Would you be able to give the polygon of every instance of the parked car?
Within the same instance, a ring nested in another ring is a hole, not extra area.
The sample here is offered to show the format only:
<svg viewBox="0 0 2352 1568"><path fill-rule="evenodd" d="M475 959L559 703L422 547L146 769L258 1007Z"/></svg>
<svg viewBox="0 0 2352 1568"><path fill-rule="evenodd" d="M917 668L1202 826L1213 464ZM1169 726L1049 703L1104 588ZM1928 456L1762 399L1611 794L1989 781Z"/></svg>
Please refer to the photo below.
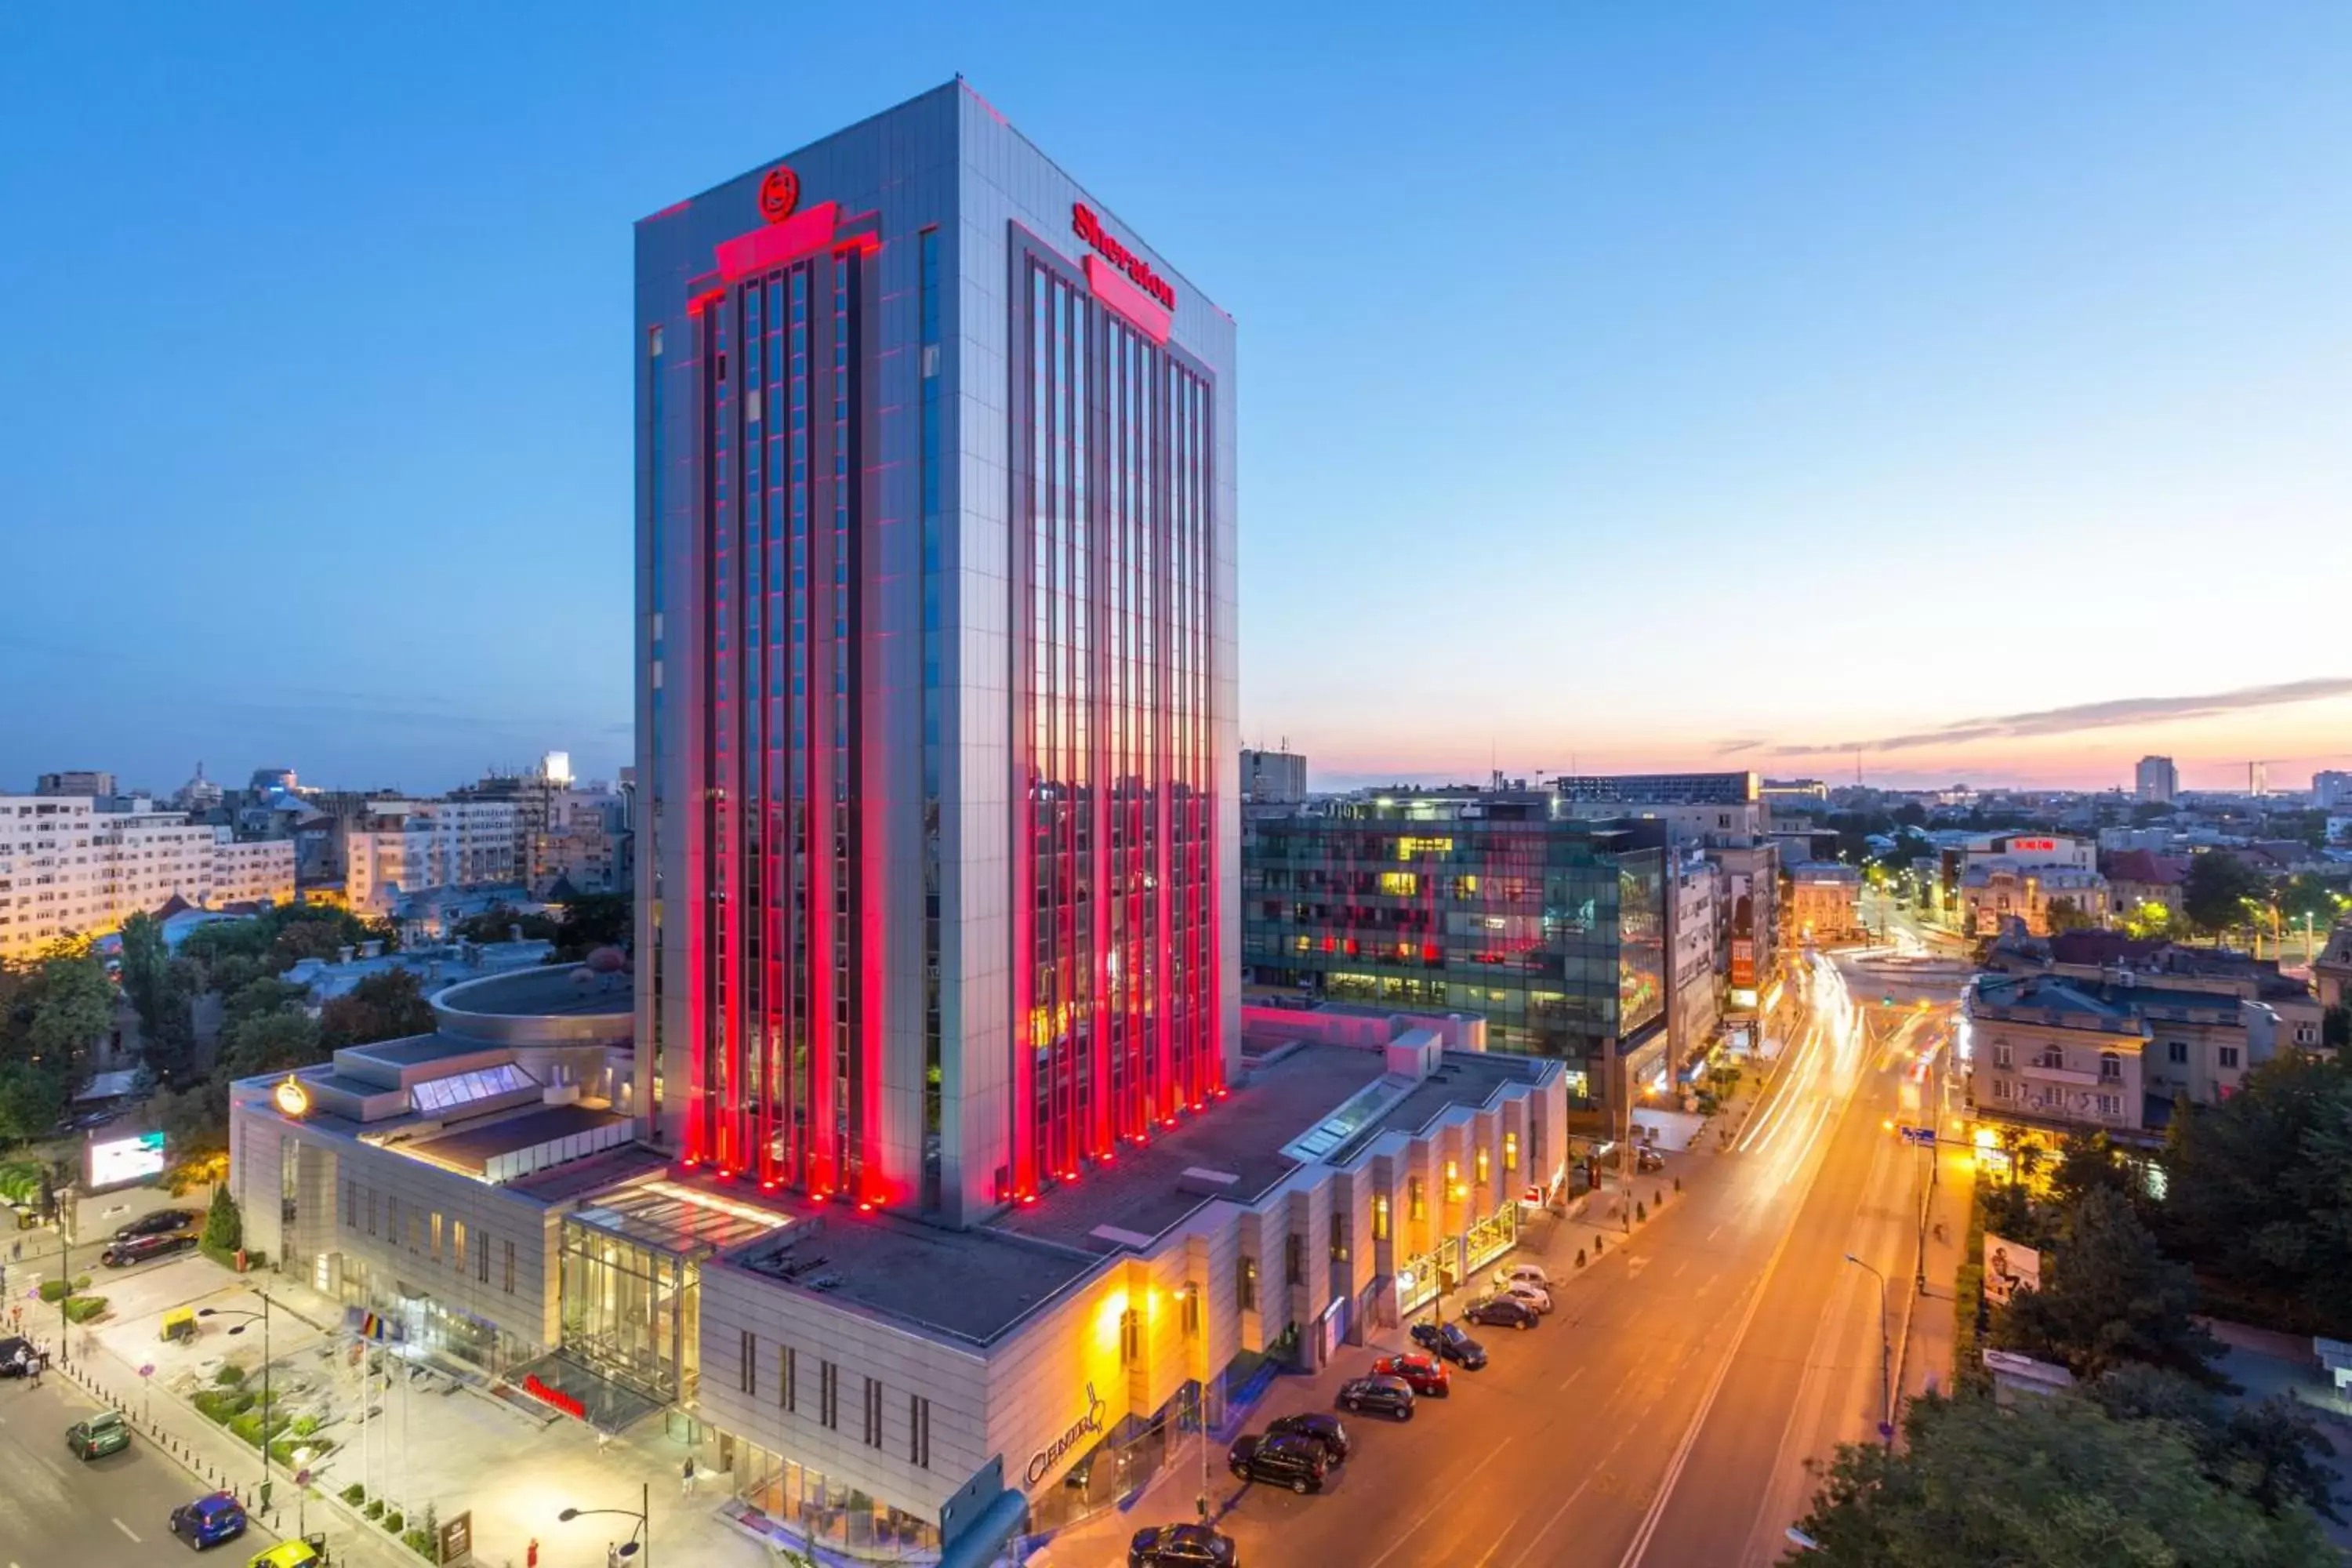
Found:
<svg viewBox="0 0 2352 1568"><path fill-rule="evenodd" d="M247 1568L329 1568L331 1559L324 1532L318 1532L298 1540L287 1541L267 1549L249 1559Z"/></svg>
<svg viewBox="0 0 2352 1568"><path fill-rule="evenodd" d="M215 1491L174 1508L169 1518L170 1531L200 1551L243 1535L247 1526L247 1515L236 1499L226 1491Z"/></svg>
<svg viewBox="0 0 2352 1568"><path fill-rule="evenodd" d="M1497 1295L1485 1298L1472 1303L1462 1311L1463 1320L1481 1326L1507 1327L1522 1331L1535 1327L1540 1321L1540 1314L1535 1307L1510 1295Z"/></svg>
<svg viewBox="0 0 2352 1568"><path fill-rule="evenodd" d="M141 1236L117 1242L102 1251L100 1261L107 1267L119 1268L175 1254L194 1247L198 1239L194 1234L180 1233Z"/></svg>
<svg viewBox="0 0 2352 1568"><path fill-rule="evenodd" d="M1546 1288L1528 1281L1513 1281L1502 1289L1501 1294L1508 1298L1525 1302L1539 1314L1549 1314L1554 1309L1553 1298Z"/></svg>
<svg viewBox="0 0 2352 1568"><path fill-rule="evenodd" d="M1493 1278L1496 1289L1507 1289L1512 1283L1522 1282L1530 1283L1549 1290L1552 1285L1548 1274L1540 1265L1530 1262L1515 1262L1497 1268Z"/></svg>
<svg viewBox="0 0 2352 1568"><path fill-rule="evenodd" d="M1337 1401L1340 1407L1352 1412L1381 1414L1399 1421L1409 1420L1413 1415L1415 1396L1412 1387L1402 1379L1374 1375L1354 1379L1343 1384L1338 1392Z"/></svg>
<svg viewBox="0 0 2352 1568"><path fill-rule="evenodd" d="M1444 1397L1450 1395L1450 1373L1442 1362L1428 1354L1415 1352L1381 1357L1371 1367L1371 1375L1397 1379L1406 1384L1417 1396Z"/></svg>
<svg viewBox="0 0 2352 1568"><path fill-rule="evenodd" d="M114 1238L118 1243L137 1237L194 1230L202 1217L194 1211L184 1209L163 1209L156 1211L121 1227L115 1232Z"/></svg>
<svg viewBox="0 0 2352 1568"><path fill-rule="evenodd" d="M80 1459L89 1460L122 1450L130 1445L130 1429L120 1412L107 1410L69 1426L66 1435L67 1447Z"/></svg>
<svg viewBox="0 0 2352 1568"><path fill-rule="evenodd" d="M1465 1371L1476 1371L1486 1366L1487 1359L1484 1346L1454 1321L1440 1325L1423 1321L1412 1324L1411 1337L1414 1342L1437 1356L1463 1366Z"/></svg>
<svg viewBox="0 0 2352 1568"><path fill-rule="evenodd" d="M1202 1524L1176 1523L1138 1530L1131 1541L1128 1557L1129 1568L1239 1568L1234 1541Z"/></svg>
<svg viewBox="0 0 2352 1568"><path fill-rule="evenodd" d="M1664 1164L1662 1153L1654 1148L1646 1145L1640 1145L1635 1150L1635 1169L1638 1173L1651 1173L1664 1171Z"/></svg>
<svg viewBox="0 0 2352 1568"><path fill-rule="evenodd" d="M36 1365L46 1365L48 1358L40 1352L28 1339L22 1336L0 1337L0 1377L20 1377L28 1374Z"/></svg>
<svg viewBox="0 0 2352 1568"><path fill-rule="evenodd" d="M1319 1412L1304 1412L1277 1418L1269 1423L1266 1431L1268 1436L1298 1436L1316 1442L1323 1447L1329 1461L1334 1464L1343 1463L1349 1457L1350 1445L1344 1426L1337 1417Z"/></svg>
<svg viewBox="0 0 2352 1568"><path fill-rule="evenodd" d="M1251 1435L1239 1438L1229 1447L1228 1463L1233 1474L1246 1481L1263 1480L1286 1487L1301 1495L1322 1489L1329 1467L1323 1447L1308 1438Z"/></svg>

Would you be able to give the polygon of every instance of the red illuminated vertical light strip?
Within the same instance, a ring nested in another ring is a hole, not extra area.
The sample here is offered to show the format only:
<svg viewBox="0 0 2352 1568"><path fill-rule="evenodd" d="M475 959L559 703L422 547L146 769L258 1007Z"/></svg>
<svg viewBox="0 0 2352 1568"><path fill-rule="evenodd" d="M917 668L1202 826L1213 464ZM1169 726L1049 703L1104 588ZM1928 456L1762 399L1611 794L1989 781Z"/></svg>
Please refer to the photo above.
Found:
<svg viewBox="0 0 2352 1568"><path fill-rule="evenodd" d="M1034 530L1040 506L1038 372L1042 358L1038 336L1047 326L1037 308L1039 268L1016 253L1014 264L1018 355L1012 377L1015 428L1023 437L1013 476L1014 502L1010 531L1012 621L1008 641L1008 696L1011 706L1010 817L1007 858L1011 872L1012 936L1008 1152L1010 1198L1033 1193L1034 1056L1031 1041L1034 1000L1034 982L1035 875L1033 837L1037 786L1034 745Z"/></svg>
<svg viewBox="0 0 2352 1568"><path fill-rule="evenodd" d="M860 540L861 563L873 567L857 573L852 585L858 620L853 623L861 676L850 696L864 734L853 733L861 772L853 808L861 816L858 873L860 879L858 1048L861 1058L856 1136L860 1158L859 1197L880 1205L908 1195L919 1188L920 1168L908 1172L887 1169L877 1132L887 1016L885 972L886 844L888 814L909 773L889 765L881 616L878 611L885 584L881 564L893 559L885 542L895 524L882 503L880 418L876 343L868 327L876 313L878 265L874 247L859 247L845 263L854 271L849 302L855 393L850 412L857 430L852 473L859 488L853 526ZM919 752L914 776L919 779Z"/></svg>

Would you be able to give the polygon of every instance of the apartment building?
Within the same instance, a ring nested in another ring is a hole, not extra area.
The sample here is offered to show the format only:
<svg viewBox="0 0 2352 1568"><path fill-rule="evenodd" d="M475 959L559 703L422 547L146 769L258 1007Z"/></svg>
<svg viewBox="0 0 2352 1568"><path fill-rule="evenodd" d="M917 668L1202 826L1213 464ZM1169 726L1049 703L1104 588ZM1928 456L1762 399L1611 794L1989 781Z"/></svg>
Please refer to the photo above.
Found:
<svg viewBox="0 0 2352 1568"><path fill-rule="evenodd" d="M63 936L104 934L135 913L155 911L175 898L198 907L293 898L292 845L238 842L227 828L190 822L184 812L155 810L144 798L130 800L121 810L93 795L0 795L0 958L29 959Z"/></svg>
<svg viewBox="0 0 2352 1568"><path fill-rule="evenodd" d="M402 895L435 889L517 883L516 804L510 800L372 800L351 820L344 836L345 897L353 911L378 916L392 914Z"/></svg>

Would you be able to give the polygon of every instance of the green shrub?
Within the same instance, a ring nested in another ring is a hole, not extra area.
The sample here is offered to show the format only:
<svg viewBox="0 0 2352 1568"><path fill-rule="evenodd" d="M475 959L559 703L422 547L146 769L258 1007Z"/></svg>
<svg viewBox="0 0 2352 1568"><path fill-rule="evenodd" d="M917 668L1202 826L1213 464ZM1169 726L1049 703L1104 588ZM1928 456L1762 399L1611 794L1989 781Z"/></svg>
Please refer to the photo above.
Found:
<svg viewBox="0 0 2352 1568"><path fill-rule="evenodd" d="M197 1411L206 1418L217 1424L226 1423L236 1412L233 1402L235 1395L226 1391L207 1390L195 1394L193 1402Z"/></svg>
<svg viewBox="0 0 2352 1568"><path fill-rule="evenodd" d="M385 1513L381 1522L387 1532L397 1536L402 1533L405 1521L403 1512L395 1508Z"/></svg>
<svg viewBox="0 0 2352 1568"><path fill-rule="evenodd" d="M1986 1228L1984 1213L1976 1189L1972 1183L1961 1262L1955 1278L1955 1325L1953 1382L1958 1389L1989 1393L1993 1380L1983 1363L1979 1318L1983 1279L1983 1238Z"/></svg>
<svg viewBox="0 0 2352 1568"><path fill-rule="evenodd" d="M364 1486L355 1482L343 1489L341 1494L342 1500L351 1506L358 1507L367 1500Z"/></svg>
<svg viewBox="0 0 2352 1568"><path fill-rule="evenodd" d="M68 1281L61 1279L45 1279L39 1285L38 1293L41 1302L55 1304L68 1295L71 1288Z"/></svg>
<svg viewBox="0 0 2352 1568"><path fill-rule="evenodd" d="M72 1289L77 1292L88 1289L93 1282L90 1275L83 1274L74 1278L72 1284Z"/></svg>
<svg viewBox="0 0 2352 1568"><path fill-rule="evenodd" d="M319 1429L320 1422L316 1416L307 1415L295 1418L291 1426L291 1433L298 1437L308 1437Z"/></svg>
<svg viewBox="0 0 2352 1568"><path fill-rule="evenodd" d="M234 1387L243 1383L247 1375L246 1369L225 1363L215 1374L215 1383L225 1387Z"/></svg>
<svg viewBox="0 0 2352 1568"><path fill-rule="evenodd" d="M433 1536L423 1528L410 1528L402 1536L403 1542L418 1555L431 1562L436 1557L436 1546Z"/></svg>
<svg viewBox="0 0 2352 1568"><path fill-rule="evenodd" d="M336 1445L331 1440L321 1438L301 1439L281 1437L271 1442L272 1459L290 1469L296 1467L295 1453L307 1448L311 1457L309 1463L315 1464L335 1450Z"/></svg>
<svg viewBox="0 0 2352 1568"><path fill-rule="evenodd" d="M261 1442L261 1420L257 1414L247 1413L236 1415L227 1424L229 1430L242 1441L257 1449Z"/></svg>
<svg viewBox="0 0 2352 1568"><path fill-rule="evenodd" d="M107 1298L100 1296L77 1296L65 1302L64 1314L68 1322L76 1324L86 1323L104 1315L108 1309Z"/></svg>
<svg viewBox="0 0 2352 1568"><path fill-rule="evenodd" d="M380 1498L366 1502L362 1510L365 1517L371 1521L378 1520L383 1511L384 1505Z"/></svg>

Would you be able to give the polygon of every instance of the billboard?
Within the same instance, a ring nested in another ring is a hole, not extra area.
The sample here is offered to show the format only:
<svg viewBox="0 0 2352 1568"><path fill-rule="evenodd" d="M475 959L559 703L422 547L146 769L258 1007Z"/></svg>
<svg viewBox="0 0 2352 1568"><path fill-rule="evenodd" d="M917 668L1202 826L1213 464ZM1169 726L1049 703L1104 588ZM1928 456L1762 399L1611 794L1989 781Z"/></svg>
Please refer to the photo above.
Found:
<svg viewBox="0 0 2352 1568"><path fill-rule="evenodd" d="M165 1168L164 1134L160 1131L122 1138L91 1141L87 1151L87 1185L94 1190L142 1181L159 1175Z"/></svg>
<svg viewBox="0 0 2352 1568"><path fill-rule="evenodd" d="M2041 1267L2038 1251L1988 1232L1984 1237L1984 1291L1988 1301L2006 1305L2019 1289L2039 1289Z"/></svg>

